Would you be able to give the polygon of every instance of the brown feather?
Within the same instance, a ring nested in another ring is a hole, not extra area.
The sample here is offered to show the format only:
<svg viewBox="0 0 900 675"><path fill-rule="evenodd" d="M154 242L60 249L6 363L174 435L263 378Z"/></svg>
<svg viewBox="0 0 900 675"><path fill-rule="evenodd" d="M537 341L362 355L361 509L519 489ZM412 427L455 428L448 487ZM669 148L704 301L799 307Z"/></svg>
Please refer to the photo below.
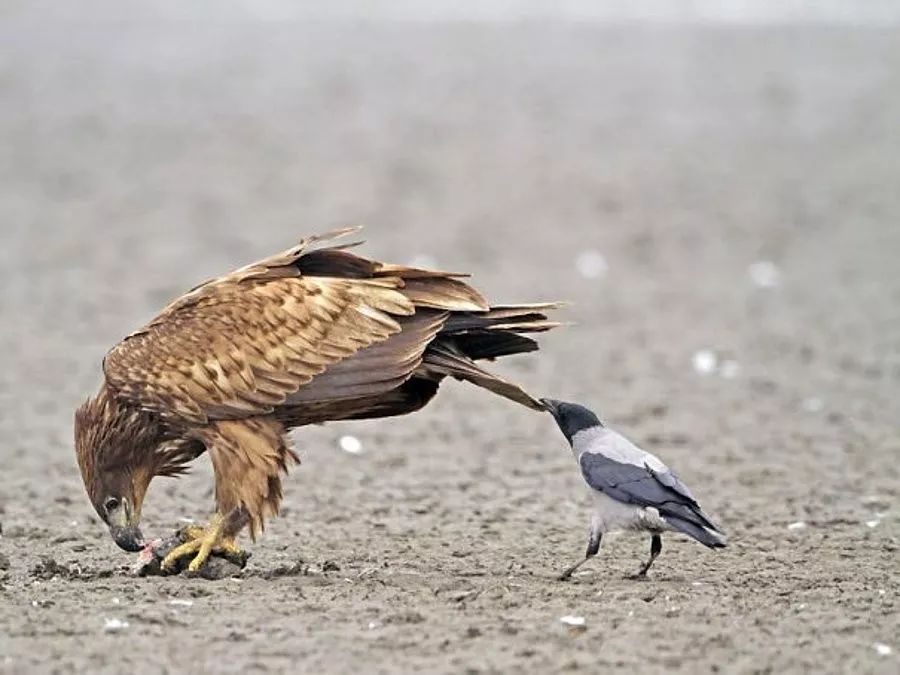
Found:
<svg viewBox="0 0 900 675"><path fill-rule="evenodd" d="M521 387L492 374L476 365L470 358L462 354L458 354L443 346L431 345L424 358L422 368L425 373L432 373L437 375L448 376L467 381L535 410L545 410L544 405L524 391Z"/></svg>
<svg viewBox="0 0 900 675"><path fill-rule="evenodd" d="M424 351L442 327L448 315L448 313L423 310L413 316L399 320L402 331L382 342L360 350L350 357L332 365L307 385L301 388L286 399L286 405L296 405L304 402L323 401L351 398L360 398L386 392L397 387L410 377L421 361Z"/></svg>
<svg viewBox="0 0 900 675"><path fill-rule="evenodd" d="M300 461L288 444L285 426L275 419L256 417L237 421L222 420L192 431L190 435L203 443L208 449L216 477L216 501L220 512L228 514L237 509L244 510L250 517L250 531L253 538L264 529L264 520L277 514L282 500L281 474L286 473L290 465Z"/></svg>

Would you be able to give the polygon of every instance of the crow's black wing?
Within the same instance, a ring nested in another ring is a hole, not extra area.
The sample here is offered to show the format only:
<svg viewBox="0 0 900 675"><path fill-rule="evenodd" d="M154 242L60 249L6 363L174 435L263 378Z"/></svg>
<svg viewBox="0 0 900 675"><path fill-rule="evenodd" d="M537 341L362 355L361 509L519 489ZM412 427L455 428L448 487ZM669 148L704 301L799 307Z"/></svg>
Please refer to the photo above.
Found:
<svg viewBox="0 0 900 675"><path fill-rule="evenodd" d="M704 527L714 527L702 511L690 492L679 479L670 472L657 473L648 467L617 461L598 453L583 452L579 460L583 477L590 487L601 492L618 501L639 506L656 508L662 516L672 516L694 522Z"/></svg>

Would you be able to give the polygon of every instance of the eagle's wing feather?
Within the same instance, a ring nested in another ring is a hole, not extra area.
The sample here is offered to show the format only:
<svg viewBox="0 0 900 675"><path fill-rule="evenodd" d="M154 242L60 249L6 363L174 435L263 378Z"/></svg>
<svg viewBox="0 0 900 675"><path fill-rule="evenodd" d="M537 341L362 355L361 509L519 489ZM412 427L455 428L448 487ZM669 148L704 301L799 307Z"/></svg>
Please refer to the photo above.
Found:
<svg viewBox="0 0 900 675"><path fill-rule="evenodd" d="M414 316L398 318L402 331L383 341L361 349L351 356L330 366L321 374L289 396L286 401L286 405L303 405L315 402L320 403L372 396L385 393L403 384L422 363L424 353L443 326L448 316L446 312L419 309Z"/></svg>
<svg viewBox="0 0 900 675"><path fill-rule="evenodd" d="M396 318L414 314L414 304L399 291L399 279L343 279L308 277L286 277L216 283L195 301L174 307L143 330L120 342L103 361L106 380L118 395L165 417L179 419L189 423L205 423L212 419L236 419L270 412L327 367L402 330Z"/></svg>
<svg viewBox="0 0 900 675"><path fill-rule="evenodd" d="M202 284L169 305L156 319L112 348L104 360L105 379L116 395L174 422L203 425L212 420L234 420L270 413L282 405L378 394L402 383L420 365L425 349L443 325L449 311L488 311L485 298L451 274L378 263L346 251L350 244L310 250L312 246L356 231L352 228L306 239L295 247ZM387 341L379 350L371 348Z"/></svg>

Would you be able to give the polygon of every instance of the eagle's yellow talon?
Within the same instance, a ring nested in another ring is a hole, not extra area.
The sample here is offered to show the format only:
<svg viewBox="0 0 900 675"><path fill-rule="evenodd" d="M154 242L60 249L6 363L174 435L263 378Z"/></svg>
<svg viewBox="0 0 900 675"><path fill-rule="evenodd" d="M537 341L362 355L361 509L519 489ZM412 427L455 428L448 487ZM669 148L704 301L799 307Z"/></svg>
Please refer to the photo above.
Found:
<svg viewBox="0 0 900 675"><path fill-rule="evenodd" d="M188 567L188 571L192 572L196 572L200 570L207 560L209 556L209 551L204 551L202 546L200 551L191 562Z"/></svg>
<svg viewBox="0 0 900 675"><path fill-rule="evenodd" d="M220 514L216 514L211 520L208 528L191 527L184 530L182 536L189 539L168 553L162 562L161 567L165 570L172 570L180 558L196 553L188 568L189 572L198 572L208 560L213 551L239 555L243 552L235 543L233 537L224 535L225 518Z"/></svg>
<svg viewBox="0 0 900 675"><path fill-rule="evenodd" d="M192 525L182 529L180 534L184 541L190 541L203 538L206 534L206 531L203 527Z"/></svg>
<svg viewBox="0 0 900 675"><path fill-rule="evenodd" d="M234 542L233 538L229 538L222 541L218 549L224 553L239 557L245 554L243 550Z"/></svg>
<svg viewBox="0 0 900 675"><path fill-rule="evenodd" d="M218 539L218 532L214 535L212 534L202 539L200 544L199 551L189 565L188 570L192 572L197 572L205 563L209 557Z"/></svg>
<svg viewBox="0 0 900 675"><path fill-rule="evenodd" d="M200 539L195 539L180 545L168 553L161 563L161 567L165 570L170 570L175 567L177 560L195 552L200 548Z"/></svg>

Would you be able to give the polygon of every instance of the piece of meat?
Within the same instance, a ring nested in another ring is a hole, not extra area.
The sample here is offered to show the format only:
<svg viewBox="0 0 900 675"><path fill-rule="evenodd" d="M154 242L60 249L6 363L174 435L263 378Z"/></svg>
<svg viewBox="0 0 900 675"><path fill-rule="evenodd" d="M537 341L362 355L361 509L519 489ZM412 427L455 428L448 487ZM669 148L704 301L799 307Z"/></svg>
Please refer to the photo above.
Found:
<svg viewBox="0 0 900 675"><path fill-rule="evenodd" d="M188 576L194 576L210 580L217 580L239 575L245 566L251 554L242 550L241 554L213 552L208 560L198 572L194 573L186 571L190 562L190 558L181 558L177 559L175 568L168 570L163 570L161 566L162 561L169 552L187 540L184 534L186 528L181 528L170 536L153 540L139 553L137 561L133 568L135 576L168 576L177 575L183 572Z"/></svg>

